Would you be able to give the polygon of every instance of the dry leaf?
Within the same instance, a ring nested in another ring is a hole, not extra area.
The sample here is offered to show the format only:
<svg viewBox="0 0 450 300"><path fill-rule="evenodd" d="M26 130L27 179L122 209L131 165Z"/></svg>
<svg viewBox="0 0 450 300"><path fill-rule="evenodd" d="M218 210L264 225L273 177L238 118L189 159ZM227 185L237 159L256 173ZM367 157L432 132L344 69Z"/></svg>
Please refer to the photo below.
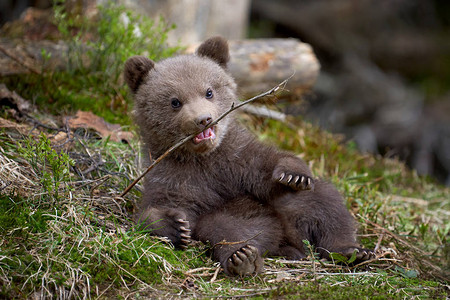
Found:
<svg viewBox="0 0 450 300"><path fill-rule="evenodd" d="M110 140L117 142L123 141L128 142L133 138L133 134L131 132L123 131L121 130L121 126L118 124L112 124L107 122L102 118L92 113L93 112L78 111L75 117L68 120L68 123L71 128L88 128L92 129L96 131L104 138L110 137Z"/></svg>

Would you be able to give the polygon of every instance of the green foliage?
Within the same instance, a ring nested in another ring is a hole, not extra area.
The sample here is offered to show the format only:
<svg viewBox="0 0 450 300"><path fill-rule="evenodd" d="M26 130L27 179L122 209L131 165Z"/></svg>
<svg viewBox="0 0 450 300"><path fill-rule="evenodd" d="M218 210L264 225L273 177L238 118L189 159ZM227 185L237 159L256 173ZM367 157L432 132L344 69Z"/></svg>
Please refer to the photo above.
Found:
<svg viewBox="0 0 450 300"><path fill-rule="evenodd" d="M167 42L167 34L174 26L168 26L164 19L154 20L144 16L140 16L125 8L112 2L108 2L98 7L98 17L89 19L79 14L70 11L66 11L64 2L59 1L54 7L54 15L55 23L64 41L68 46L68 53L62 56L67 58L67 63L63 71L49 70L44 62L41 75L34 74L11 77L5 80L10 89L16 91L25 98L34 99L39 106L49 108L49 103L53 112L61 112L72 113L77 110L91 111L111 122L126 124L130 124L128 112L132 110L129 96L121 75L126 59L134 55L144 55L156 61L173 55L180 47L168 47ZM50 58L50 54L43 50L41 54L45 62Z"/></svg>
<svg viewBox="0 0 450 300"><path fill-rule="evenodd" d="M340 253L332 252L329 255L331 260L338 263L343 263L347 265L348 265L354 262L356 259L357 250L355 249L350 258L348 258Z"/></svg>
<svg viewBox="0 0 450 300"><path fill-rule="evenodd" d="M70 159L67 153L62 152L58 153L51 146L50 140L42 133L37 141L31 136L23 140L23 145L19 144L18 151L25 160L29 163L36 175L40 178L40 182L45 192L44 196L53 201L58 201L60 197L59 191L61 185L68 185L70 178L70 167L74 165L74 161Z"/></svg>
<svg viewBox="0 0 450 300"><path fill-rule="evenodd" d="M305 251L308 255L312 261L317 260L318 260L319 256L319 255L316 251L315 253L314 245L312 245L309 241L305 239L306 240L302 240L302 241Z"/></svg>
<svg viewBox="0 0 450 300"><path fill-rule="evenodd" d="M84 81L106 93L119 85L119 78L126 60L133 55L145 55L155 60L173 55L177 48L170 48L166 46L167 34L169 28L162 18L158 22L135 14L123 6L108 2L98 7L99 13L97 20L93 22L80 15L72 15L64 10L64 6L58 5L54 7L56 24L64 39L70 43L69 50L69 71L86 77ZM79 28L78 32L74 35L72 29ZM92 39L85 40L88 35L93 35Z"/></svg>

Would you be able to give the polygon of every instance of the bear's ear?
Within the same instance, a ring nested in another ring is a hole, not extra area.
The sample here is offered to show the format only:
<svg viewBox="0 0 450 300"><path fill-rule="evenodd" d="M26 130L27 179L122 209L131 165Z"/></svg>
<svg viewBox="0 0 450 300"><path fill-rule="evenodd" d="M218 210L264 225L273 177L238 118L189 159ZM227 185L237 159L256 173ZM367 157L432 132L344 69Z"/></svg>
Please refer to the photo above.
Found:
<svg viewBox="0 0 450 300"><path fill-rule="evenodd" d="M217 63L224 68L226 68L227 64L230 61L228 42L223 38L219 36L215 36L217 37L212 37L203 42L199 47L196 52L198 56L208 57Z"/></svg>
<svg viewBox="0 0 450 300"><path fill-rule="evenodd" d="M125 80L128 85L134 94L136 93L139 87L142 83L145 77L152 68L154 68L155 63L151 60L143 56L135 56L128 59L125 64L124 73Z"/></svg>

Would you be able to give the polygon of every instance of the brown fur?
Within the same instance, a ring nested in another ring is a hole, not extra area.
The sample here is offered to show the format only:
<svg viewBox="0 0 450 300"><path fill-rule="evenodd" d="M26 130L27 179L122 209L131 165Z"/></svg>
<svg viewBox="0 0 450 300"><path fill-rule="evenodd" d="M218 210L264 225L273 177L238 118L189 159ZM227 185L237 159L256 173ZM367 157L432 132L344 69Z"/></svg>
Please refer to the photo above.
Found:
<svg viewBox="0 0 450 300"><path fill-rule="evenodd" d="M242 275L261 271L263 266L262 255L279 255L298 260L305 256L302 240L306 239L313 243L323 257L327 257L329 252L340 252L349 257L356 248L358 260L364 260L374 256L371 251L359 248L356 241L354 220L345 207L342 198L333 186L320 180L312 180L312 175L305 162L291 154L260 143L231 117L227 117L213 127L215 135L213 142L206 140L199 143L189 142L159 163L145 178L145 189L137 217L153 234L168 237L175 246L183 247L191 238L212 244L214 259L221 262L227 274ZM197 55L182 55L155 63L143 57L130 57L125 66L125 78L135 97L135 120L139 126L144 144L144 153L150 152L156 158L181 139L204 128L211 121L230 108L236 97L236 85L225 69L229 59L227 42L217 36L206 41L199 47ZM175 98L181 103L180 107L172 107ZM212 91L213 96L209 99L208 91Z"/></svg>

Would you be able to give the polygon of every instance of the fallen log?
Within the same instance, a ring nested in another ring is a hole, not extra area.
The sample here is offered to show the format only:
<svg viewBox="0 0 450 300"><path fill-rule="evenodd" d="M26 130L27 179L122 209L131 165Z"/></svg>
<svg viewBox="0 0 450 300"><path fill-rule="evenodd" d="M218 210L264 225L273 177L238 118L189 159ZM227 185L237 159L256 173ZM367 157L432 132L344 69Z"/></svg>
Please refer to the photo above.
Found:
<svg viewBox="0 0 450 300"><path fill-rule="evenodd" d="M312 87L318 75L320 66L310 46L295 39L262 39L258 40L229 41L231 60L229 66L229 70L238 83L240 95L244 98L253 96L273 86L287 78L291 77L286 87L288 94L299 95ZM0 78L6 76L30 73L40 74L44 70L62 70L68 65L68 45L63 42L15 40L0 38ZM188 47L187 53L192 53L197 46ZM43 56L43 52L48 55Z"/></svg>
<svg viewBox="0 0 450 300"><path fill-rule="evenodd" d="M31 41L19 39L12 39L0 38L0 77L30 73L40 74L43 69L50 70L60 70L64 69L68 61L67 55L68 51L68 45L61 41L55 42L46 40L36 41ZM43 56L45 52L48 59Z"/></svg>
<svg viewBox="0 0 450 300"><path fill-rule="evenodd" d="M312 88L319 74L320 66L318 61L312 50L311 46L294 39L261 39L259 40L250 40L234 41L230 43L231 59L229 67L231 73L236 80L239 86L241 94L245 97L249 97L259 93L263 90L266 90L287 78L290 78L285 88L288 94L300 95Z"/></svg>

